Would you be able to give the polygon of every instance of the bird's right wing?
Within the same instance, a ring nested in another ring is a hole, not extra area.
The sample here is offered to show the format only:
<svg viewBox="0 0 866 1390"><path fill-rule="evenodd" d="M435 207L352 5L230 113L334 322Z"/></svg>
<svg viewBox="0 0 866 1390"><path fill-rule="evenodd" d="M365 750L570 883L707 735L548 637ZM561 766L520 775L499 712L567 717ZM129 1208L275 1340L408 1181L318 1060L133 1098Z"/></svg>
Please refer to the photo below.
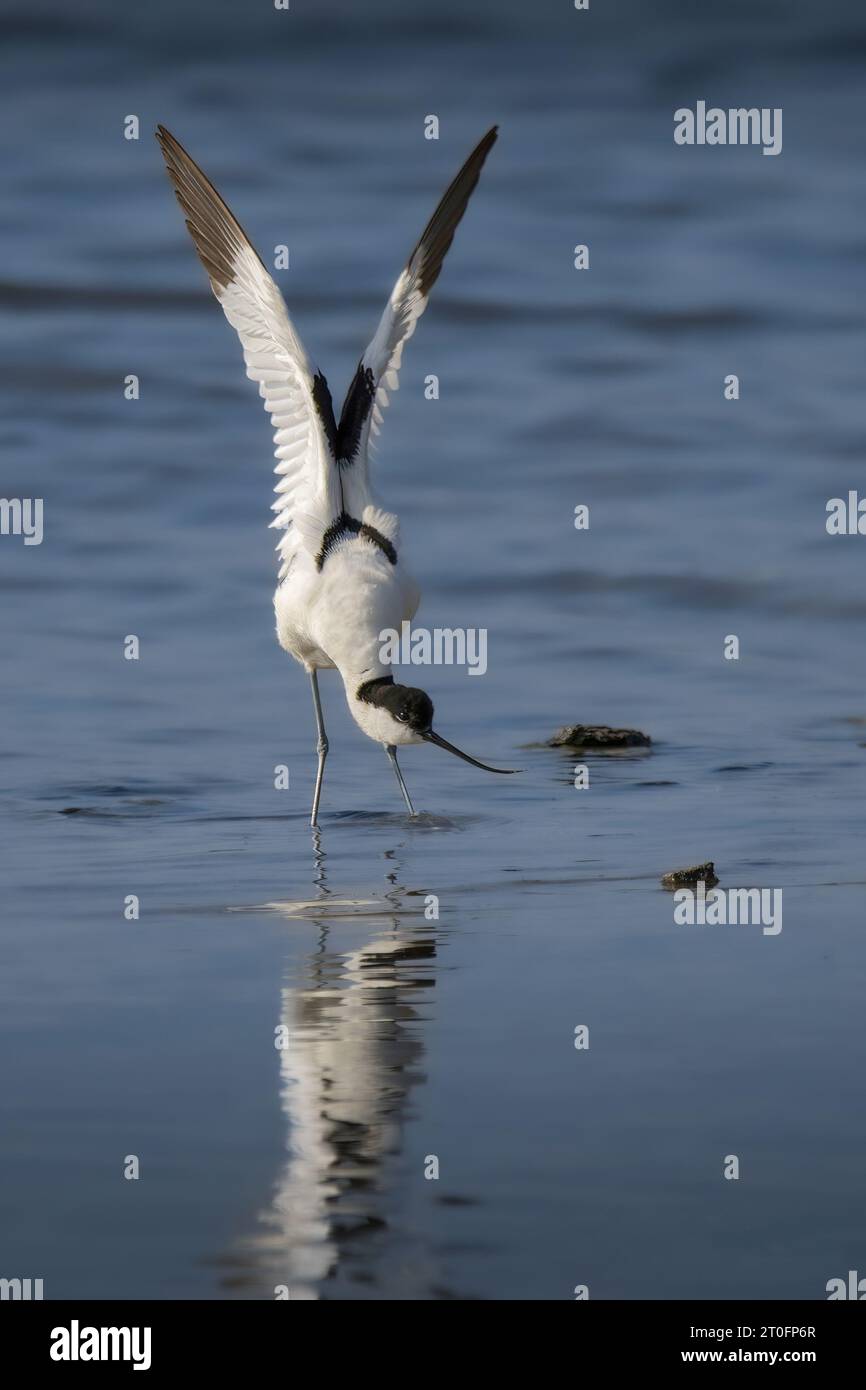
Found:
<svg viewBox="0 0 866 1390"><path fill-rule="evenodd" d="M324 377L315 369L295 331L281 293L241 227L212 184L168 130L159 125L157 135L170 177L198 255L208 274L213 291L241 342L249 378L257 382L275 431L278 484L272 526L285 530L293 518L316 517L326 527L342 510L340 481L335 459L336 430L330 393ZM283 540L279 547L287 561Z"/></svg>
<svg viewBox="0 0 866 1390"><path fill-rule="evenodd" d="M378 434L389 391L396 391L404 346L415 330L467 206L489 152L498 137L495 125L479 142L445 192L395 284L376 331L359 364L342 409L335 448L347 498L355 497L357 510L369 498L367 457L371 435Z"/></svg>

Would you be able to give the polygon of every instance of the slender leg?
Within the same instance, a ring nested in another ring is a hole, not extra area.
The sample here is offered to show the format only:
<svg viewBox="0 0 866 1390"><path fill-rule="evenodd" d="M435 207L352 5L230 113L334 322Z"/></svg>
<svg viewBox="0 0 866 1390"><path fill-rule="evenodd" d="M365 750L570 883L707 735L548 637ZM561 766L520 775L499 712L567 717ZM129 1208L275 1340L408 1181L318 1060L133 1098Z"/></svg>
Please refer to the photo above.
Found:
<svg viewBox="0 0 866 1390"><path fill-rule="evenodd" d="M415 812L410 798L400 769L397 761L396 750L394 746L385 745L386 751L393 767L396 776L407 808L410 816L415 816Z"/></svg>
<svg viewBox="0 0 866 1390"><path fill-rule="evenodd" d="M318 735L317 748L318 764L310 826L316 827L322 785L325 761L329 749L329 745L325 730L317 680L317 670L310 672Z"/></svg>

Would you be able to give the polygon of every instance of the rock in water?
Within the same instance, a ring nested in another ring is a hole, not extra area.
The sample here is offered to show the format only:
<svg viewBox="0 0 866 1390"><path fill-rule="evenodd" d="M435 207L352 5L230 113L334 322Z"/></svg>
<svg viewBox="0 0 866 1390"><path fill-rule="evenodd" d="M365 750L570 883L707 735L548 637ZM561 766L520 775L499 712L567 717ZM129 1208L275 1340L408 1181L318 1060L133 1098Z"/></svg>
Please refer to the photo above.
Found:
<svg viewBox="0 0 866 1390"><path fill-rule="evenodd" d="M708 861L702 864L666 873L661 878L662 887L673 889L694 885L703 880L707 889L716 885L719 881L715 873L713 861Z"/></svg>
<svg viewBox="0 0 866 1390"><path fill-rule="evenodd" d="M651 738L640 731L625 729L617 729L606 726L590 726L576 724L560 728L547 742L548 747L566 747L586 749L610 750L635 747L646 747L651 745Z"/></svg>

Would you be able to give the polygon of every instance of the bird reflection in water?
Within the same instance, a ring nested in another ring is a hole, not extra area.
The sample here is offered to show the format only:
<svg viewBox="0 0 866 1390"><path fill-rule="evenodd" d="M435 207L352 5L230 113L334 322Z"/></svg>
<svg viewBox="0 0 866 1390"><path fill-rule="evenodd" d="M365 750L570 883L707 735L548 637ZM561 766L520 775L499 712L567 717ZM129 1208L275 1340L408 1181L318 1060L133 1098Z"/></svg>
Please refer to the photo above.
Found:
<svg viewBox="0 0 866 1390"><path fill-rule="evenodd" d="M244 1241L233 1275L225 1282L272 1298L283 1285L291 1299L315 1299L346 1286L353 1296L386 1296L381 1282L398 1280L402 1297L410 1296L413 1279L419 1296L435 1277L428 1253L414 1252L405 1231L395 1247L395 1193L405 1185L389 1181L389 1172L398 1162L411 1089L425 1079L419 1065L423 1056L421 992L434 985L435 926L424 918L424 895L398 887L396 869L387 875L390 886L379 903L357 904L338 899L329 888L320 834L315 832L315 903L281 905L293 919L318 921L318 942L291 984L283 988L279 1023L286 1028L280 1058L280 1100L287 1126L288 1155L256 1233ZM369 939L358 949L345 948L345 916L369 916Z"/></svg>

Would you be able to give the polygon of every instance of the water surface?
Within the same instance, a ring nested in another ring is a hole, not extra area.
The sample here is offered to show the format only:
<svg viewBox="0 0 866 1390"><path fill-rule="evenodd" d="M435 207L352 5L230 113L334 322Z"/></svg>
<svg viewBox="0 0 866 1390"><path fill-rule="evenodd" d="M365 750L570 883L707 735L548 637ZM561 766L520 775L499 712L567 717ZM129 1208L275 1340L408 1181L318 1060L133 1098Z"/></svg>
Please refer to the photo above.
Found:
<svg viewBox="0 0 866 1390"><path fill-rule="evenodd" d="M53 5L4 17L4 87L13 117L0 128L8 206L2 277L3 495L45 498L44 544L2 539L2 836L5 852L0 1021L3 1085L0 1275L44 1278L46 1297L291 1298L569 1298L580 1283L596 1298L815 1298L864 1258L864 674L863 539L826 536L825 502L862 482L866 198L862 167L864 17L858 6L610 4L580 15L566 4L296 5L289 11L157 1L146 6ZM292 267L281 279L299 329L339 397L403 259L455 167L493 120L502 133L407 358L383 434L377 480L401 522L424 593L419 622L489 630L489 672L481 680L449 667L407 673L431 692L441 732L479 757L525 768L521 778L494 779L426 747L402 760L421 817L408 821L383 753L353 728L336 679L321 679L331 745L319 837L307 827L316 738L307 681L273 641L270 431L186 237L150 130L169 125L211 174L265 255L287 243ZM712 858L723 885L783 888L784 929L677 927L662 872ZM784 152L674 147L672 113L697 100L784 108ZM557 725L580 720L646 729L653 749L588 758L590 789L574 790L574 754L540 746ZM121 138L127 113L140 115L141 141ZM571 266L579 242L591 246L590 272ZM722 1179L725 1155L740 1156L740 1181ZM422 139L426 114L439 114L440 141ZM140 376L140 401L123 400L126 374ZM126 634L140 637L140 661L122 659ZM738 403L721 394L728 372L742 380ZM740 637L740 661L722 659L726 635ZM571 524L577 503L592 509L588 532ZM427 374L440 376L440 400L424 400ZM590 1026L590 1050L574 1050L577 1025ZM123 1180L126 1156L139 1157L140 1180ZM128 894L140 897L139 921L123 918Z"/></svg>

